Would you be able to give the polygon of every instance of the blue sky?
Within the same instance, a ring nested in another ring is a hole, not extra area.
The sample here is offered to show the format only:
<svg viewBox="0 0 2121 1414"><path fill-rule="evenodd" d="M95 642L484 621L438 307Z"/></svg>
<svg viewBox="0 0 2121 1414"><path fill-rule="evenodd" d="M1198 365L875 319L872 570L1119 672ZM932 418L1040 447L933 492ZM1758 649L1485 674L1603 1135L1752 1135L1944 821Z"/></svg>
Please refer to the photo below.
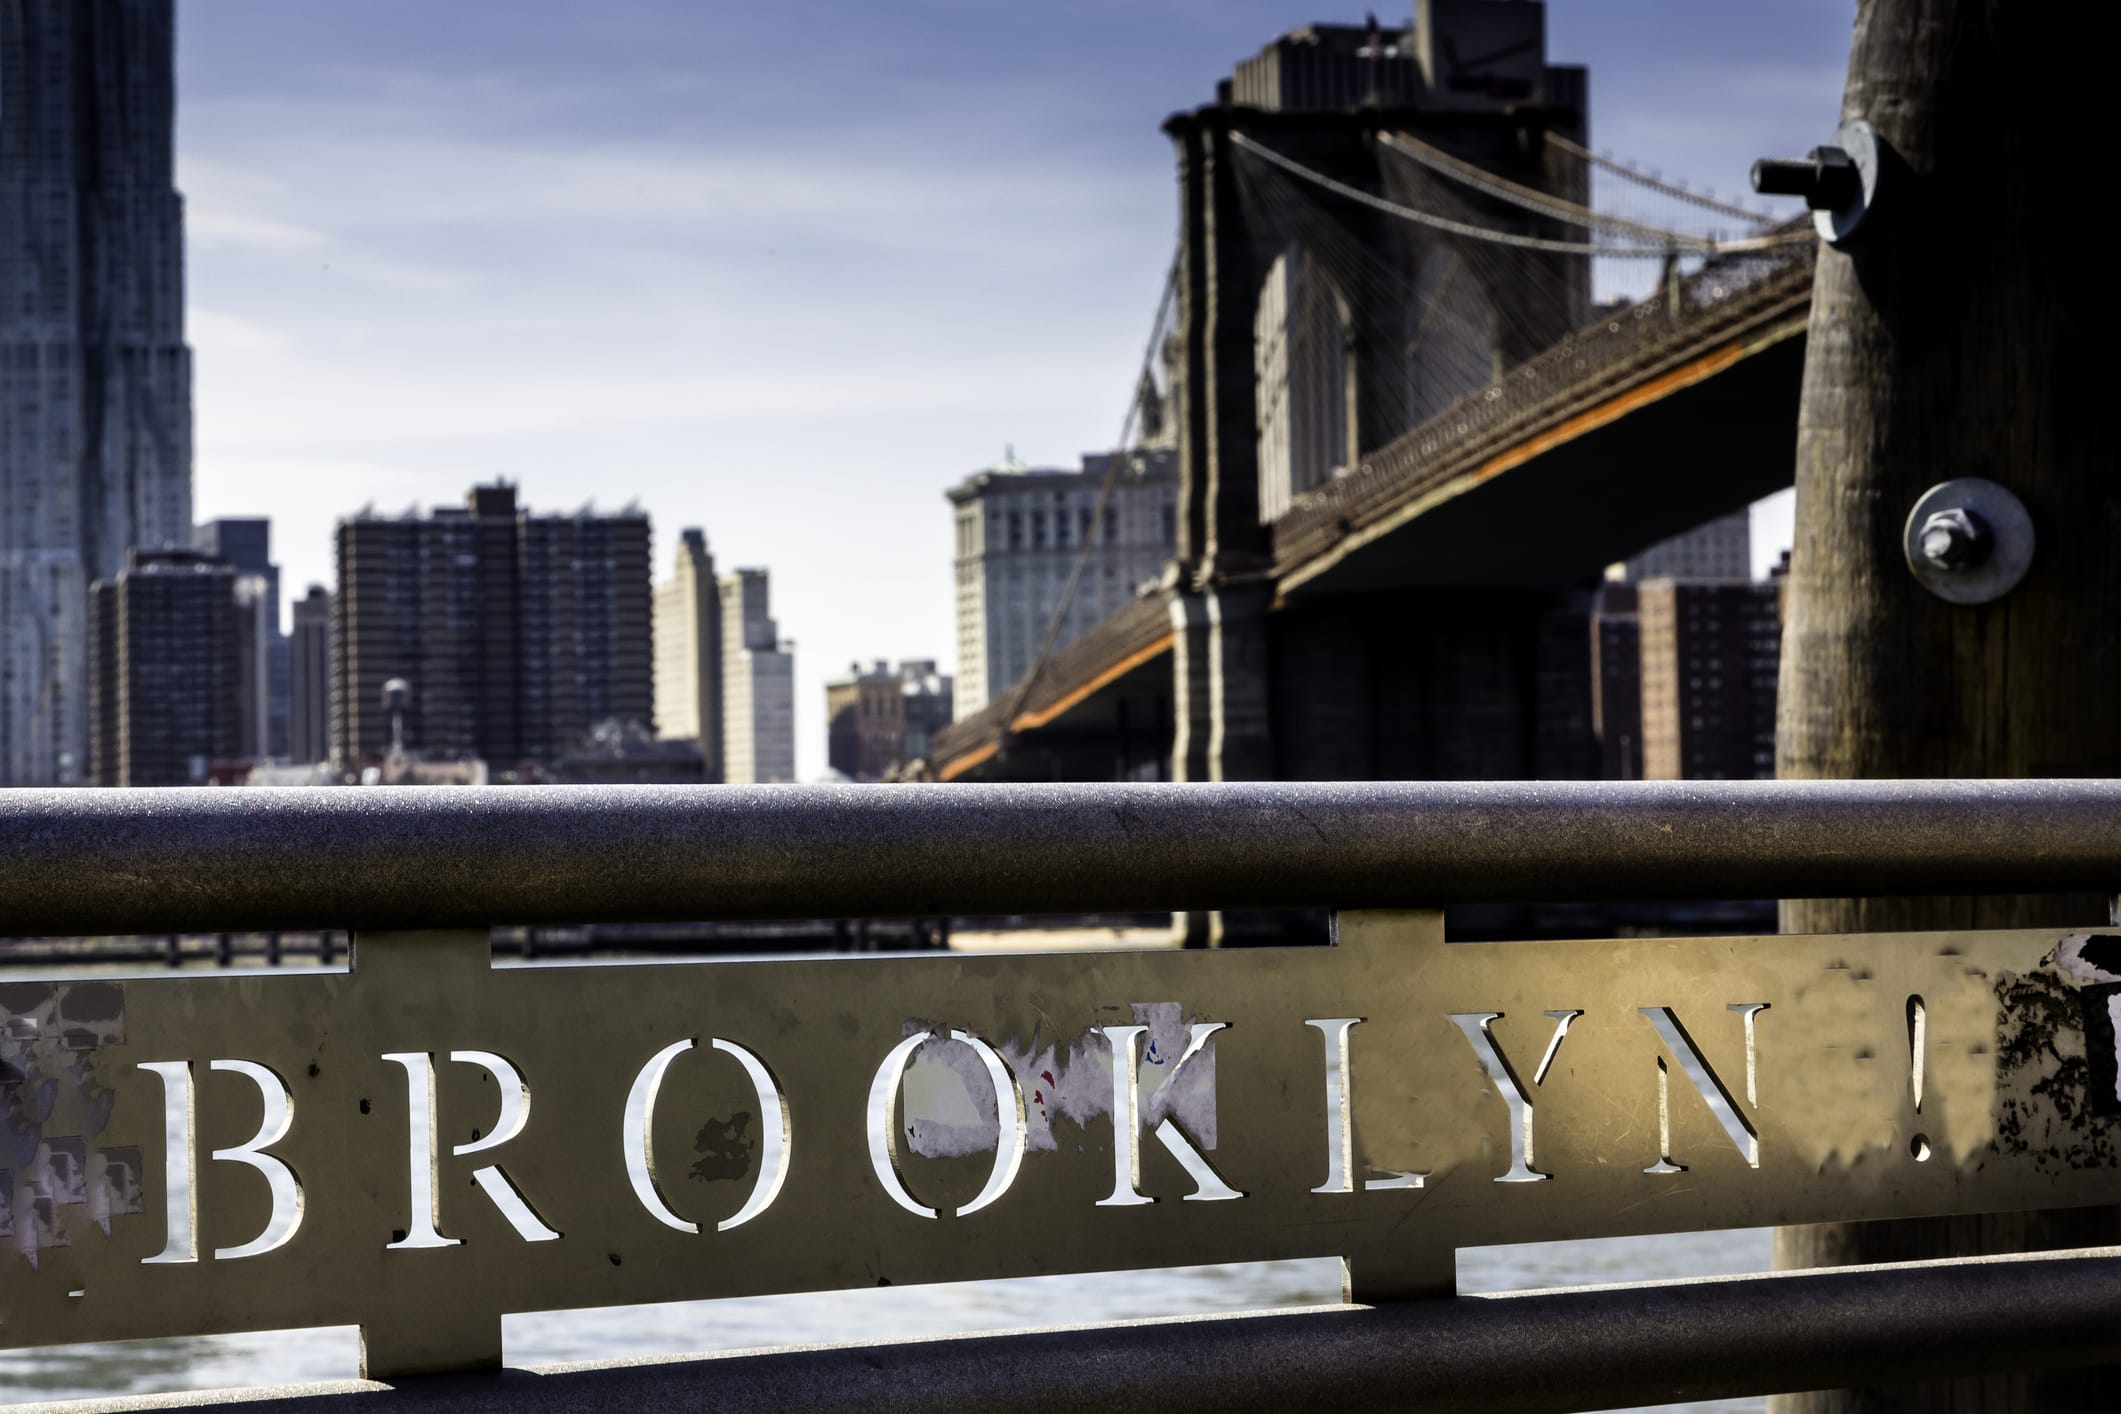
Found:
<svg viewBox="0 0 2121 1414"><path fill-rule="evenodd" d="M822 682L857 657L952 657L951 536L943 489L1013 446L1027 461L1059 465L1114 438L1172 242L1175 201L1163 116L1210 99L1216 79L1277 33L1311 21L1361 22L1362 11L1240 0L724 4L662 0L365 0L180 0L178 177L190 204L190 336L197 352L198 514L270 514L289 592L332 579L331 524L359 507L457 502L471 482L507 475L540 510L639 502L655 518L659 574L678 527L701 524L722 566L766 564L783 633L797 641L799 768L806 777L823 768ZM1553 0L1549 57L1591 67L1592 145L1733 193L1756 155L1807 150L1835 124L1852 0Z"/></svg>

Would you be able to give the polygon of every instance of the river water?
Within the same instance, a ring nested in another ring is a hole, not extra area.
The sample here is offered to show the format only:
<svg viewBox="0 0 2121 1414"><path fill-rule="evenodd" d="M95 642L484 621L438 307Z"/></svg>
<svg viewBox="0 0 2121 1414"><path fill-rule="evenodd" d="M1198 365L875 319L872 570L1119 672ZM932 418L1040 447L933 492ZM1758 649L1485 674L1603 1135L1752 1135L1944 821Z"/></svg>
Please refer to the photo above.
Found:
<svg viewBox="0 0 2121 1414"><path fill-rule="evenodd" d="M1340 1299L1340 1263L1329 1258L862 1290L518 1315L504 1318L505 1358L518 1366L819 1343L875 1342L931 1335L1327 1304ZM307 1330L0 1351L0 1405L350 1377L358 1373L358 1333L352 1326ZM1765 1229L1465 1249L1459 1253L1459 1287L1469 1293L1761 1271L1770 1265ZM1751 1411L1763 1407L1757 1398L1666 1407L1697 1411ZM8 969L3 980L28 980L32 973Z"/></svg>
<svg viewBox="0 0 2121 1414"><path fill-rule="evenodd" d="M1340 1268L1337 1258L1081 1275L517 1315L503 1320L507 1362L524 1365L815 1343L871 1342L951 1333L1331 1303L1339 1298ZM17 1402L353 1377L358 1367L358 1332L342 1328L0 1351L0 1398ZM1765 1270L1769 1262L1766 1230L1739 1231L1471 1249L1459 1253L1460 1290L1477 1292ZM1760 1400L1734 1400L1666 1407L1700 1411L1757 1411Z"/></svg>

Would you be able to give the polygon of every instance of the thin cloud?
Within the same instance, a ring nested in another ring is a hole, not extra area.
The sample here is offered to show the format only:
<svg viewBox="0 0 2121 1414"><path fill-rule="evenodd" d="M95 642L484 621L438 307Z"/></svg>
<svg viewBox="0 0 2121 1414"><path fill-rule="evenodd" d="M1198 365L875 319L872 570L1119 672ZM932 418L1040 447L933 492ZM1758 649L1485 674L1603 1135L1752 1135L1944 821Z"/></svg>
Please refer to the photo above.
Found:
<svg viewBox="0 0 2121 1414"><path fill-rule="evenodd" d="M227 248L279 251L309 250L328 244L328 238L318 231L298 224L223 208L193 199L188 215L187 231L193 250L208 251Z"/></svg>
<svg viewBox="0 0 2121 1414"><path fill-rule="evenodd" d="M798 740L806 773L821 759L820 681L852 658L952 655L949 486L1012 442L1033 462L1062 463L1114 435L1170 251L1177 207L1162 116L1211 98L1214 81L1291 17L1250 1L1019 8L937 0L881 8L794 0L757 8L614 0L519 7L375 0L353 8L220 0L187 12L179 157L191 220L200 514L270 513L288 584L331 579L331 523L362 506L455 503L473 481L508 475L539 510L641 499L666 549L679 526L703 524L722 562L771 565L782 630L799 641ZM1743 41L1726 41L1675 1L1652 16L1630 5L1550 9L1556 59L1593 64L1593 139L1717 186L1736 185L1753 155L1816 143L1837 107L1846 23L1819 45L1832 61L1804 71L1780 13Z"/></svg>

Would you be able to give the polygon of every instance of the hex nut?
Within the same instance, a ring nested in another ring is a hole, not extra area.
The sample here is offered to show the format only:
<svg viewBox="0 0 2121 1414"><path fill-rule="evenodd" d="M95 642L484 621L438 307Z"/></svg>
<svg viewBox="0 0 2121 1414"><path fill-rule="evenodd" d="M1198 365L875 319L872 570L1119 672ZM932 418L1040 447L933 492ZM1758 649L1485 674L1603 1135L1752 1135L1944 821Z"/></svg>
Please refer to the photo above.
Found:
<svg viewBox="0 0 2121 1414"><path fill-rule="evenodd" d="M1920 547L1923 554L1931 563L1944 570L1962 570L1979 565L1987 559L1993 545L1993 538L1986 524L1975 514L1964 508L1954 507L1933 513L1923 523L1920 534Z"/></svg>

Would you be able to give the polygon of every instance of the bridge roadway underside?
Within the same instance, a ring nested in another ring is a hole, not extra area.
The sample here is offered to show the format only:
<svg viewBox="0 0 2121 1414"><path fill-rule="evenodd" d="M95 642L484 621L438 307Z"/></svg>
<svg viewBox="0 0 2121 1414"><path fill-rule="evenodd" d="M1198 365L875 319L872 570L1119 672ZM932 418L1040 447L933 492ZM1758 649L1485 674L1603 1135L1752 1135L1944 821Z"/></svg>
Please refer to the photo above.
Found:
<svg viewBox="0 0 2121 1414"><path fill-rule="evenodd" d="M1604 566L1791 484L1795 465L1795 419L1805 340L1795 331L1707 361L1711 371L1625 392L1474 466L1345 535L1329 550L1282 574L1267 625L1273 775L1286 780L1587 778L1598 774L1590 711L1589 608ZM1173 652L1169 643L1073 681L1040 685L1053 699L1009 736L980 743L960 733L936 762L950 779L1020 781L1170 779L1173 738Z"/></svg>
<svg viewBox="0 0 2121 1414"><path fill-rule="evenodd" d="M1578 779L1596 776L1596 759L1590 724L1589 590L1488 588L1397 590L1315 596L1286 605L1268 617L1275 778L1287 780L1444 779ZM1019 781L1171 779L1173 656L1167 647L1094 690L1047 725L1017 733L993 756L958 779Z"/></svg>
<svg viewBox="0 0 2121 1414"><path fill-rule="evenodd" d="M1338 546L1281 576L1281 597L1413 587L1560 586L1593 584L1607 565L1794 483L1796 415L1806 341L1799 334L1744 351L1718 351L1698 361L1698 377L1682 368L1666 388L1631 390L1460 474L1368 525L1351 529Z"/></svg>

